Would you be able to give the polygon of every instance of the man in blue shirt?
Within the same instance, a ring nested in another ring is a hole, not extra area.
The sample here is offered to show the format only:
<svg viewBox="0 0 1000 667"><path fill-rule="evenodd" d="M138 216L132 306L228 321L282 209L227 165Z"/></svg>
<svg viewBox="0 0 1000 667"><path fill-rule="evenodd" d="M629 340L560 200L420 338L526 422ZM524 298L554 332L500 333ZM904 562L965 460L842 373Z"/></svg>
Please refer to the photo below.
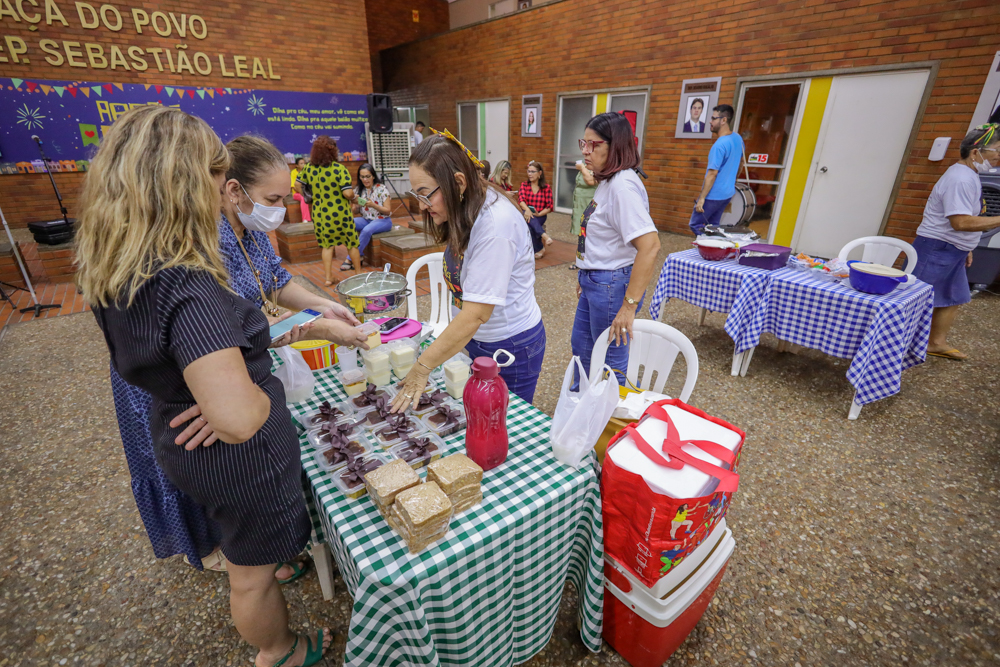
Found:
<svg viewBox="0 0 1000 667"><path fill-rule="evenodd" d="M744 145L741 136L732 132L731 125L735 113L732 106L723 104L714 107L711 119L711 131L719 136L709 153L708 166L701 191L696 201L689 225L692 231L697 235L701 234L707 225L718 225L723 212L735 194L735 185L743 154Z"/></svg>

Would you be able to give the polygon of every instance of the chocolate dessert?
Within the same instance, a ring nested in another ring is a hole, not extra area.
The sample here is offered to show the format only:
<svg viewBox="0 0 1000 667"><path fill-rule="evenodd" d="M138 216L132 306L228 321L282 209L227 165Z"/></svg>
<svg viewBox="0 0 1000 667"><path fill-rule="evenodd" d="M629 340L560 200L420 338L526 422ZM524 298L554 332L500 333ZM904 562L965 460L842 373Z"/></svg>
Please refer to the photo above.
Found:
<svg viewBox="0 0 1000 667"><path fill-rule="evenodd" d="M355 457L364 453L364 447L356 441L348 441L343 444L337 443L323 453L329 465L336 466L346 462L351 456Z"/></svg>
<svg viewBox="0 0 1000 667"><path fill-rule="evenodd" d="M422 464L428 462L439 450L438 445L434 443L428 437L413 437L405 440L395 453L405 461L411 464L418 461Z"/></svg>
<svg viewBox="0 0 1000 667"><path fill-rule="evenodd" d="M324 401L320 406L317 413L310 418L309 422L311 425L322 424L333 422L346 415L343 411L331 405L328 401Z"/></svg>
<svg viewBox="0 0 1000 667"><path fill-rule="evenodd" d="M402 414L390 414L384 419L389 425L385 428L376 431L376 435L384 441L390 441L405 437L418 428L415 422L411 419Z"/></svg>
<svg viewBox="0 0 1000 667"><path fill-rule="evenodd" d="M449 399L449 395L445 392L440 390L435 390L434 392L424 393L419 398L416 410L419 411L432 407L440 407L445 401Z"/></svg>
<svg viewBox="0 0 1000 667"><path fill-rule="evenodd" d="M383 465L383 461L376 458L369 458L367 459L350 455L346 467L340 474L341 479L347 488L352 488L364 484L364 475L369 472Z"/></svg>
<svg viewBox="0 0 1000 667"><path fill-rule="evenodd" d="M429 422L441 427L459 424L462 415L460 411L444 406L440 406L436 411L430 414L427 418Z"/></svg>
<svg viewBox="0 0 1000 667"><path fill-rule="evenodd" d="M379 424L385 422L390 413L391 405L389 397L383 393L376 400L374 409L364 415L364 419L368 424L373 425Z"/></svg>
<svg viewBox="0 0 1000 667"><path fill-rule="evenodd" d="M358 408L364 408L374 406L380 396L388 397L386 392L377 389L376 385L369 383L364 391L351 399L354 406Z"/></svg>
<svg viewBox="0 0 1000 667"><path fill-rule="evenodd" d="M350 422L344 422L342 423L329 423L321 429L318 435L318 441L323 444L343 442L347 442L349 436L353 434L357 428L357 424Z"/></svg>

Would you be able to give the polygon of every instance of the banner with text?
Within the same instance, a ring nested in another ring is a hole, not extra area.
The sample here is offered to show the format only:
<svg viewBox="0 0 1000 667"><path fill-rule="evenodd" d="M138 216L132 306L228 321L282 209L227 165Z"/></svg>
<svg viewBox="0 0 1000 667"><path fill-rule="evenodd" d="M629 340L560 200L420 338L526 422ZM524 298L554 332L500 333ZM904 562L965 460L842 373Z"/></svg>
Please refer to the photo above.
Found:
<svg viewBox="0 0 1000 667"><path fill-rule="evenodd" d="M29 163L41 159L32 136L38 135L44 143L46 155L52 161L91 160L102 138L118 116L134 106L154 104L175 107L205 120L225 142L245 133L256 133L269 139L284 153L308 154L316 137L327 134L337 141L342 161L367 160L364 125L367 120L366 96L360 95L280 91L240 88L213 88L73 81L28 80L0 79L0 158L6 167L13 163Z"/></svg>

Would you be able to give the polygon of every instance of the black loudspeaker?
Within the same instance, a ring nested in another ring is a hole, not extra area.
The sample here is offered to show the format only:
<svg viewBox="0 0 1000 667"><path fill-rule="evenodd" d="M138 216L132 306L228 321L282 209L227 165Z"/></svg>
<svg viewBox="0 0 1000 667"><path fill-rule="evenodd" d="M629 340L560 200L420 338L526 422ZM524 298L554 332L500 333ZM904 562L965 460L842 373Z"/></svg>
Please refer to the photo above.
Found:
<svg viewBox="0 0 1000 667"><path fill-rule="evenodd" d="M371 133L376 134L384 134L392 131L393 123L393 115L392 104L390 96L382 94L368 94L367 99L369 127Z"/></svg>

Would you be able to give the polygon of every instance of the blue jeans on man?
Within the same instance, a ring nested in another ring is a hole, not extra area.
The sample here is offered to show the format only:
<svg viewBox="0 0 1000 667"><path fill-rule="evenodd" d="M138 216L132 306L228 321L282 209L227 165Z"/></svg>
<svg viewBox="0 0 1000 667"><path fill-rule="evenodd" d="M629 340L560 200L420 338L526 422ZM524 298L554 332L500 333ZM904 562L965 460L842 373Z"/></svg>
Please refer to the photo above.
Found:
<svg viewBox="0 0 1000 667"><path fill-rule="evenodd" d="M392 222L391 218L380 218L372 220L357 216L354 220L359 236L359 253L363 253L374 234L387 232L392 229Z"/></svg>
<svg viewBox="0 0 1000 667"><path fill-rule="evenodd" d="M578 279L581 290L571 336L572 355L580 357L584 370L589 373L592 355L595 344L605 330L610 327L623 303L633 266L628 266L613 271L595 270L579 270ZM613 342L608 347L605 362L615 373L620 385L625 385L625 372L628 366L629 344L617 344ZM578 386L578 379L574 373L574 391ZM643 297L637 306L637 312L642 306Z"/></svg>
<svg viewBox="0 0 1000 667"><path fill-rule="evenodd" d="M719 225L724 210L732 199L706 199L703 206L703 212L698 212L694 207L689 224L690 228L695 235L702 235L704 228L708 225Z"/></svg>

